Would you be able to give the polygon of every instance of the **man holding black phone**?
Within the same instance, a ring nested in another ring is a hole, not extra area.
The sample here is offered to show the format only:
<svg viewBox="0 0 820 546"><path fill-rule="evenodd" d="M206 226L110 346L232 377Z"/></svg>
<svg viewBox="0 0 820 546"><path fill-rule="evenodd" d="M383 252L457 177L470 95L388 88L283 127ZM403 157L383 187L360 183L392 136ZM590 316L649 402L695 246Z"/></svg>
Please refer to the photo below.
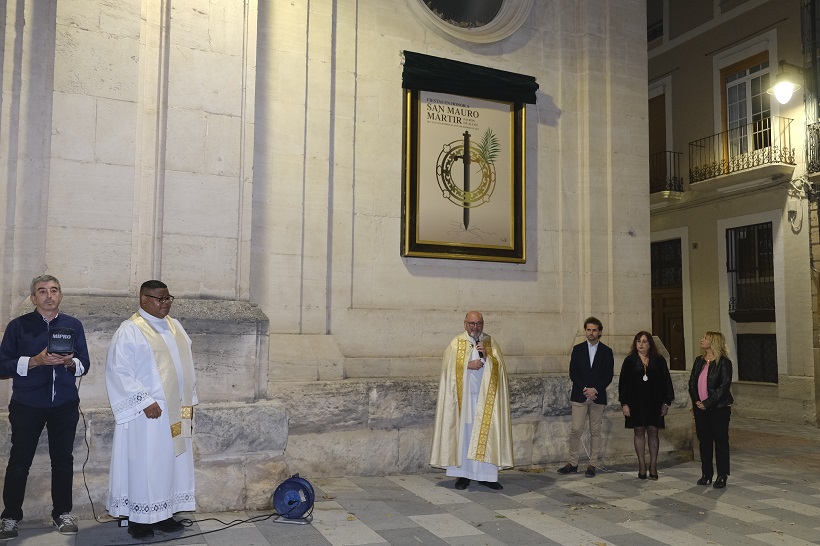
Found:
<svg viewBox="0 0 820 546"><path fill-rule="evenodd" d="M29 472L43 427L47 429L52 470L51 487L53 505L52 518L55 527L61 534L77 534L77 524L72 514L73 448L79 415L79 397L75 378L86 374L91 366L82 322L59 311L62 295L59 281L49 274L32 279L30 299L36 310L9 321L0 344L0 377L13 379L11 400L8 407L12 436L12 444L5 476L3 495L4 507L0 529L0 541L17 537L19 521L23 519L22 507Z"/></svg>

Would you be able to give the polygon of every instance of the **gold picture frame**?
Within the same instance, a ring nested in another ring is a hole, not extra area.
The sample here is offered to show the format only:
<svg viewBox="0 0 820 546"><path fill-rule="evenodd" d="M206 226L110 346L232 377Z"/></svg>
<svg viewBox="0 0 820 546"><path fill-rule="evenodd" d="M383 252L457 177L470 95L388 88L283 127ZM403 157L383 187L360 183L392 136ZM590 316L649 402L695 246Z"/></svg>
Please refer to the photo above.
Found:
<svg viewBox="0 0 820 546"><path fill-rule="evenodd" d="M412 257L520 263L526 262L525 181L525 104L431 91L405 89L404 114L404 155L402 201L402 229L401 256Z"/></svg>

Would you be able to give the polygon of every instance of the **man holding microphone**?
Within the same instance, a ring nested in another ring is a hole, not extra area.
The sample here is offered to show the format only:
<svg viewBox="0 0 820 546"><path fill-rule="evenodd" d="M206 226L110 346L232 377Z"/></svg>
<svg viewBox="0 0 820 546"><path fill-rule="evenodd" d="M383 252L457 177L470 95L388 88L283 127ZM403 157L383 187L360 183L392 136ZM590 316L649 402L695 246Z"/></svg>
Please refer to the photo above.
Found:
<svg viewBox="0 0 820 546"><path fill-rule="evenodd" d="M464 331L451 341L443 355L430 465L446 469L446 476L456 477L455 488L462 491L474 480L491 489L498 490L503 488L498 481L498 470L513 467L511 421L506 372L502 353L497 343L490 336L483 333L484 320L482 314L471 310L464 318Z"/></svg>

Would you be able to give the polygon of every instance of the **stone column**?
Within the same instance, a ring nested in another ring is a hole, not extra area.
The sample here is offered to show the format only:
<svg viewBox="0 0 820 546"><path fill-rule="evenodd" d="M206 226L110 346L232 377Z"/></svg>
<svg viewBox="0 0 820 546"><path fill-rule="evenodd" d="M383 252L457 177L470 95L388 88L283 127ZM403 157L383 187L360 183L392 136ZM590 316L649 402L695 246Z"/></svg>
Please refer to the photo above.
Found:
<svg viewBox="0 0 820 546"><path fill-rule="evenodd" d="M48 179L52 108L51 94L54 69L55 21L56 1L3 3L0 9L0 24L4 26L2 50L2 96L0 114L0 202L0 223L3 227L0 237L0 260L4 264L0 271L0 324L5 324L11 312L29 292L29 283L34 276L42 273L46 241L45 223L48 209L49 189L44 180Z"/></svg>
<svg viewBox="0 0 820 546"><path fill-rule="evenodd" d="M110 3L99 0L12 3L4 8L5 28L2 127L0 160L6 169L1 188L7 204L0 213L6 229L0 243L0 257L14 268L3 268L0 319L4 319L26 294L28 280L45 271L59 277L66 293L132 295L146 278L163 278L181 296L242 300L249 299L251 194L255 106L257 0L239 2L147 0Z"/></svg>

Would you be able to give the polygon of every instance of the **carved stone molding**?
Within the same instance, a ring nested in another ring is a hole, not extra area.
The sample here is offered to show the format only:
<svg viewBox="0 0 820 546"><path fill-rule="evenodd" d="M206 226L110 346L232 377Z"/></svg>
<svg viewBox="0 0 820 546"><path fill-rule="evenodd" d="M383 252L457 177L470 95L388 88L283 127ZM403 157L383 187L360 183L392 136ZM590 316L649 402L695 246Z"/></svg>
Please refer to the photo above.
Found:
<svg viewBox="0 0 820 546"><path fill-rule="evenodd" d="M528 17L533 4L533 0L504 0L497 15L488 23L474 28L459 27L442 19L431 10L423 0L407 0L408 5L413 13L418 17L420 21L438 33L447 37L453 37L470 43L492 43L505 39L517 31Z"/></svg>

